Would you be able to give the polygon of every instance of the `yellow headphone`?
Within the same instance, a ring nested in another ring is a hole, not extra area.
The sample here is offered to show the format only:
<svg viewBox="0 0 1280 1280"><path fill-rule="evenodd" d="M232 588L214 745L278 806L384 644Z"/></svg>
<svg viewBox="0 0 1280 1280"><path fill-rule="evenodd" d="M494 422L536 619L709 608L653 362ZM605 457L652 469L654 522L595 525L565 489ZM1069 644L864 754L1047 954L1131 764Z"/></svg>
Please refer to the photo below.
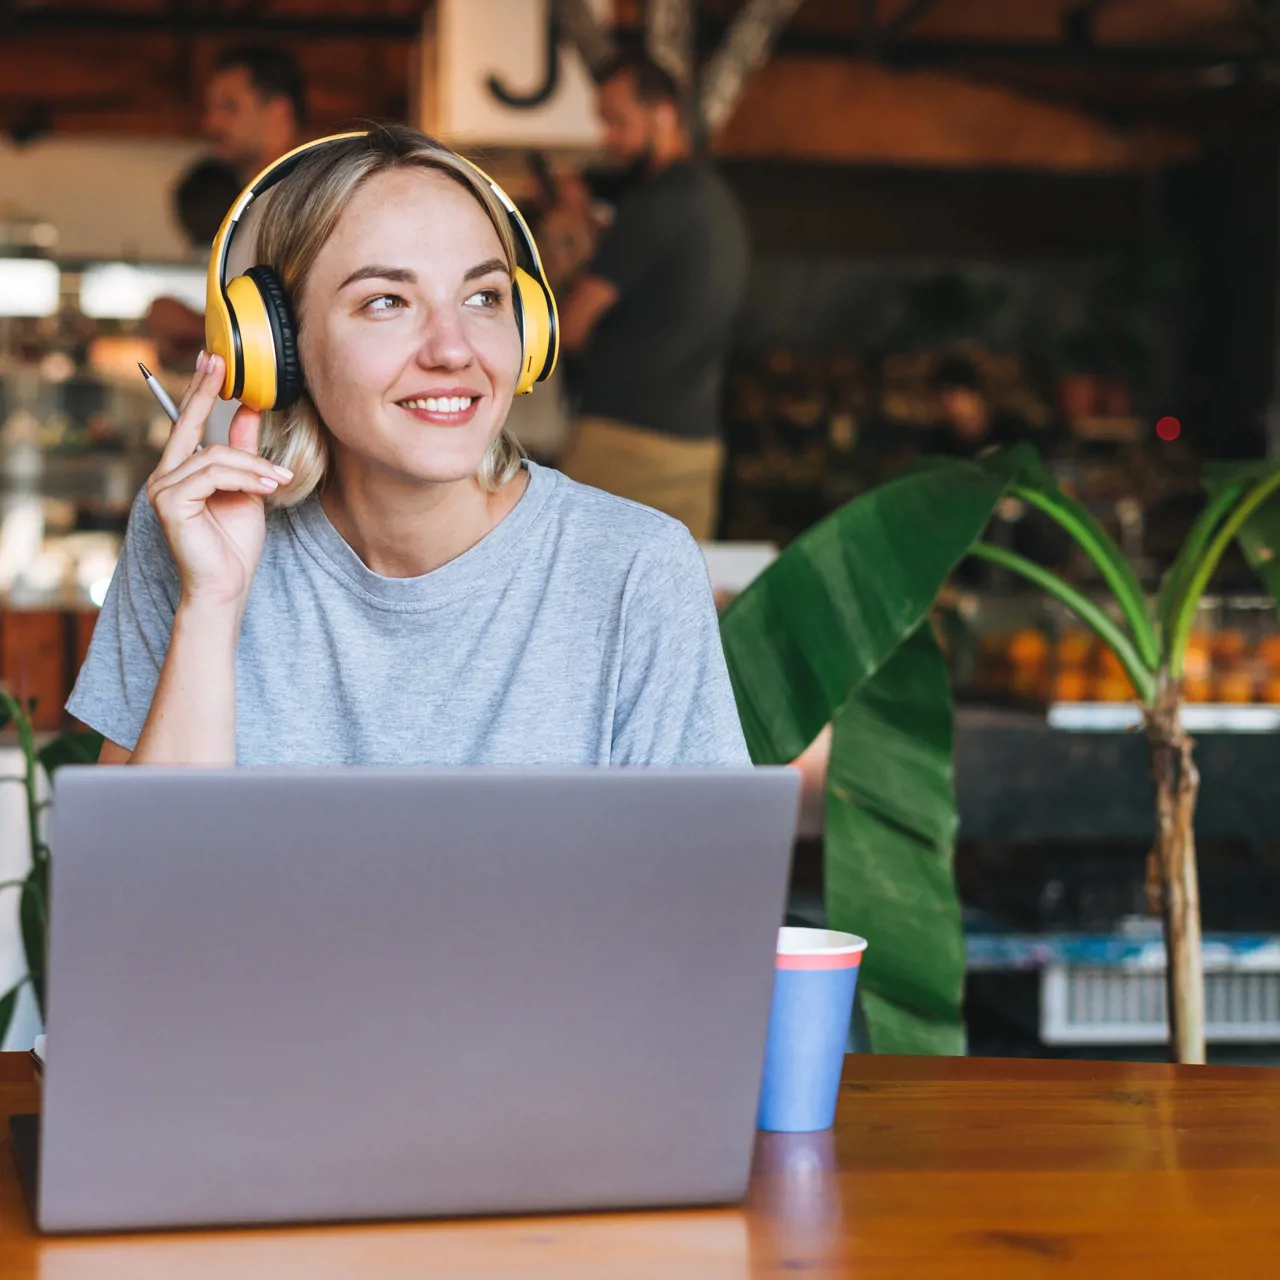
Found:
<svg viewBox="0 0 1280 1280"><path fill-rule="evenodd" d="M226 372L220 398L236 399L257 410L287 407L296 400L305 385L298 350L296 326L286 291L272 267L256 265L228 282L225 277L229 249L238 222L253 199L288 176L303 155L334 142L369 136L368 130L329 136L296 148L263 170L242 192L224 220L215 239L209 261L206 308L206 351L224 357ZM553 294L543 270L536 244L526 222L504 191L476 166L464 161L488 185L507 213L518 255L512 297L522 345L522 365L515 394L526 394L553 372L559 352L558 314Z"/></svg>

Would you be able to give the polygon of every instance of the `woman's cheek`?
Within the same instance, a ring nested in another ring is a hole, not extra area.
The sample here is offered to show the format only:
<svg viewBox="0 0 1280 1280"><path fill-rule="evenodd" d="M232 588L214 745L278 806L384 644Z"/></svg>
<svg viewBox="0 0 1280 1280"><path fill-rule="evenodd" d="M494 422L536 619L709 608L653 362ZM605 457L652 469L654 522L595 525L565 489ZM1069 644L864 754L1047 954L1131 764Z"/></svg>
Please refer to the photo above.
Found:
<svg viewBox="0 0 1280 1280"><path fill-rule="evenodd" d="M472 338L472 344L496 391L505 392L513 389L518 377L522 355L519 336L513 323L499 331L482 332Z"/></svg>

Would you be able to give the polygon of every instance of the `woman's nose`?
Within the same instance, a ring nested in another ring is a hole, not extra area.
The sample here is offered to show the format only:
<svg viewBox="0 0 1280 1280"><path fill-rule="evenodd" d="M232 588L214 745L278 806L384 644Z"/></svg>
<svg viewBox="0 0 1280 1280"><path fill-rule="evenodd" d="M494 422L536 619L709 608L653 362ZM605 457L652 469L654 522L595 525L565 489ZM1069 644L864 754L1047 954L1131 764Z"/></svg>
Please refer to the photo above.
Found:
<svg viewBox="0 0 1280 1280"><path fill-rule="evenodd" d="M460 319L450 308L437 308L425 318L421 335L418 356L419 361L425 368L440 369L460 369L471 363L473 356L472 350Z"/></svg>

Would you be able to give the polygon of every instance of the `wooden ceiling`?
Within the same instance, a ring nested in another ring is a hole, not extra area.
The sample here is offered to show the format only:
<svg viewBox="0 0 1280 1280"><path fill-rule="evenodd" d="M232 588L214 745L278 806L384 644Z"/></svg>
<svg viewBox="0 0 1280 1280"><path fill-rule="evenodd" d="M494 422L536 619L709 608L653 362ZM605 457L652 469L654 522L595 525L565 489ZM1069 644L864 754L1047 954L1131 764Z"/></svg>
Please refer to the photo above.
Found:
<svg viewBox="0 0 1280 1280"><path fill-rule="evenodd" d="M1033 111L1065 111L1093 119L1106 129L1200 139L1225 131L1272 129L1280 122L1280 0L805 0L787 28L761 86L776 83L780 106L814 80L831 82L822 110L853 111L863 105L850 84L882 86L881 106L895 109L894 80L917 75L922 86L954 81L991 95L990 102L1025 101ZM199 131L199 88L217 51L231 40L258 38L284 42L296 51L311 84L312 125L322 131L356 118L405 116L413 44L423 0L0 0L0 129L18 133L196 136ZM709 51L743 0L699 0L699 47ZM615 0L620 27L641 28L643 0ZM755 115L770 118L774 104L759 101L764 87L756 91ZM823 120L818 126L837 132L839 121Z"/></svg>
<svg viewBox="0 0 1280 1280"><path fill-rule="evenodd" d="M306 74L312 126L323 132L355 118L404 118L408 103L409 67L423 4L417 0L79 0L0 0L0 128L50 125L54 133L198 137L200 130L200 89L220 48L248 39L283 44L293 49Z"/></svg>

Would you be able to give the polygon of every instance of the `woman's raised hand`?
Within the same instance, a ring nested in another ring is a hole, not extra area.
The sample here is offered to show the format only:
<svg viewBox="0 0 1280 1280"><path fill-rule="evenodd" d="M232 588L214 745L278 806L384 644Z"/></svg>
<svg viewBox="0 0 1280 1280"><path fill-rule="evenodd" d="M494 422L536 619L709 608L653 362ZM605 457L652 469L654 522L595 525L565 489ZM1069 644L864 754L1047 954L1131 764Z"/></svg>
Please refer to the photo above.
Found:
<svg viewBox="0 0 1280 1280"><path fill-rule="evenodd" d="M292 479L291 473L258 455L261 414L241 406L231 423L228 444L199 449L204 427L225 376L222 357L202 355L159 463L147 481L147 495L159 518L180 573L183 601L190 605L244 609L265 539L265 498Z"/></svg>

